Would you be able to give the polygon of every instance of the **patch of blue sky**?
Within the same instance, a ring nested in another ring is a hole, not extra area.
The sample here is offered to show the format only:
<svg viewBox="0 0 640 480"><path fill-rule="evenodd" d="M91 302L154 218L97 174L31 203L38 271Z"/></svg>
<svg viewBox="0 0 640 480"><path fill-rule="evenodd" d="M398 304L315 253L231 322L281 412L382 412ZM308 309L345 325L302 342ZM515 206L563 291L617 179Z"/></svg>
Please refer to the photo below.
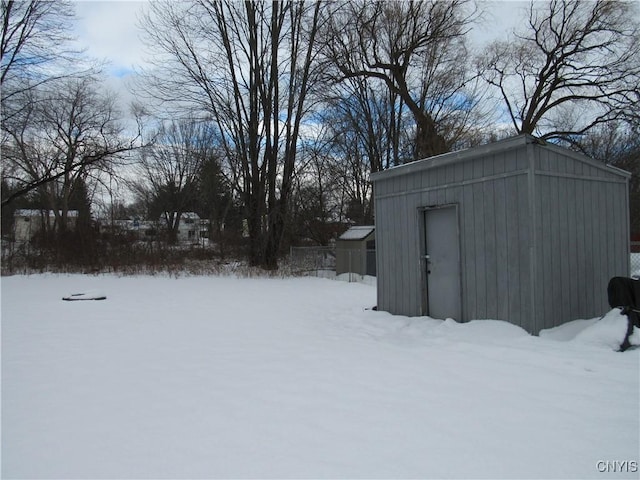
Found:
<svg viewBox="0 0 640 480"><path fill-rule="evenodd" d="M116 67L111 67L109 70L109 74L114 77L119 78L123 78L134 73L134 71L132 68L123 66L114 66Z"/></svg>
<svg viewBox="0 0 640 480"><path fill-rule="evenodd" d="M319 125L323 124L325 120L324 117L324 110L319 110L315 111L311 111L307 113L305 117L306 123L312 124L315 125Z"/></svg>
<svg viewBox="0 0 640 480"><path fill-rule="evenodd" d="M454 94L445 100L445 103L451 108L455 110L465 111L469 111L476 107L477 99L462 92L459 92Z"/></svg>

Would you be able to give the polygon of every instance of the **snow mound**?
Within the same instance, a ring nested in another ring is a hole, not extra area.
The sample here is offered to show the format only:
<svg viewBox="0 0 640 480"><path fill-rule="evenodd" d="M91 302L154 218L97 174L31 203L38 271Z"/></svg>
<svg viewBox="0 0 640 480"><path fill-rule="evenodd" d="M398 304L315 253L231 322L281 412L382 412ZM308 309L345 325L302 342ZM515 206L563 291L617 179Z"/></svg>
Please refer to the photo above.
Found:
<svg viewBox="0 0 640 480"><path fill-rule="evenodd" d="M506 321L486 319L472 321L460 323L450 318L444 321L439 327L444 330L450 330L458 339L478 341L479 343L500 340L510 340L518 338L529 337L529 333L522 328Z"/></svg>
<svg viewBox="0 0 640 480"><path fill-rule="evenodd" d="M577 342L611 349L618 351L624 339L628 328L628 319L626 315L622 315L620 308L614 308L599 320L580 332L574 337L573 341ZM640 345L640 333L636 327L632 335L630 336L629 340L632 345Z"/></svg>
<svg viewBox="0 0 640 480"><path fill-rule="evenodd" d="M569 341L574 339L577 335L597 322L601 318L597 317L590 319L581 319L570 321L556 327L541 330L539 333L539 337L556 341Z"/></svg>

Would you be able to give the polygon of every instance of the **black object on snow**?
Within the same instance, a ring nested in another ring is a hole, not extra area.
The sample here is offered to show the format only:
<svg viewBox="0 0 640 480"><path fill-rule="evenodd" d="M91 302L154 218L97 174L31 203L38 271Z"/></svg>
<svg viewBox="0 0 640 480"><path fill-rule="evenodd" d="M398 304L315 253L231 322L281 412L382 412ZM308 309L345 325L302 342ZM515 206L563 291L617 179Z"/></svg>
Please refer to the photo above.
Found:
<svg viewBox="0 0 640 480"><path fill-rule="evenodd" d="M636 309L640 308L640 280L624 277L613 277L609 282L607 291L609 304L611 308L622 307L626 307L628 306Z"/></svg>
<svg viewBox="0 0 640 480"><path fill-rule="evenodd" d="M62 298L62 300L69 301L77 301L98 300L105 300L107 297L101 294L83 293L75 293Z"/></svg>
<svg viewBox="0 0 640 480"><path fill-rule="evenodd" d="M620 347L620 351L624 351L630 347L629 338L633 333L634 326L640 328L640 280L624 277L613 277L609 282L607 290L609 304L611 308L621 308L621 314L626 315L628 320L628 325L625 337Z"/></svg>

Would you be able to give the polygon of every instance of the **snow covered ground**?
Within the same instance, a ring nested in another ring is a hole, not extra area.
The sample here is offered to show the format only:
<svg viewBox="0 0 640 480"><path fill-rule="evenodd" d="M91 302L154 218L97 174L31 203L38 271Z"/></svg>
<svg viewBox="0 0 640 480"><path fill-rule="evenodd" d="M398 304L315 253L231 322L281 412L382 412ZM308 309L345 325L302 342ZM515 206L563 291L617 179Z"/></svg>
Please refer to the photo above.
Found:
<svg viewBox="0 0 640 480"><path fill-rule="evenodd" d="M462 324L425 318L396 317L368 309L376 303L374 286L313 278L289 279L241 279L226 277L142 277L33 275L2 278L2 478L638 478L640 443L640 349L619 353L612 350L609 337L622 328L614 311L605 324L594 320L577 321L536 338L509 323L485 320ZM105 294L105 301L64 302L62 296L89 290Z"/></svg>

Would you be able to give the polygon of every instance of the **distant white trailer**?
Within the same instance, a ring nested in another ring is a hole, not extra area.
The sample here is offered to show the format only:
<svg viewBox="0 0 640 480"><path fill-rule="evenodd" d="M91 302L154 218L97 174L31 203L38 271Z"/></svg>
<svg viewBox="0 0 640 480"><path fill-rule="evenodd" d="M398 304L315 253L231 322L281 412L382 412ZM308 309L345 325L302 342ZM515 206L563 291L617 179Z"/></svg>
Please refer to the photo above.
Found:
<svg viewBox="0 0 640 480"><path fill-rule="evenodd" d="M31 241L36 234L46 228L53 228L55 221L55 212L50 210L28 209L19 209L14 212L14 240L19 243L25 243ZM78 214L78 210L69 210L67 213L68 228L74 228L77 223Z"/></svg>
<svg viewBox="0 0 640 480"><path fill-rule="evenodd" d="M180 243L199 244L201 237L201 220L198 214L194 212L182 212L180 215L176 240ZM159 221L166 224L168 222L167 218L173 218L176 214L176 212L165 212L160 216Z"/></svg>
<svg viewBox="0 0 640 480"><path fill-rule="evenodd" d="M607 284L612 276L629 276L629 218L628 173L528 135L521 135L492 144L436 156L373 174L375 210L378 308L395 314L414 316L451 317L461 321L486 318L511 321L532 333L575 319L598 317L608 311Z"/></svg>

